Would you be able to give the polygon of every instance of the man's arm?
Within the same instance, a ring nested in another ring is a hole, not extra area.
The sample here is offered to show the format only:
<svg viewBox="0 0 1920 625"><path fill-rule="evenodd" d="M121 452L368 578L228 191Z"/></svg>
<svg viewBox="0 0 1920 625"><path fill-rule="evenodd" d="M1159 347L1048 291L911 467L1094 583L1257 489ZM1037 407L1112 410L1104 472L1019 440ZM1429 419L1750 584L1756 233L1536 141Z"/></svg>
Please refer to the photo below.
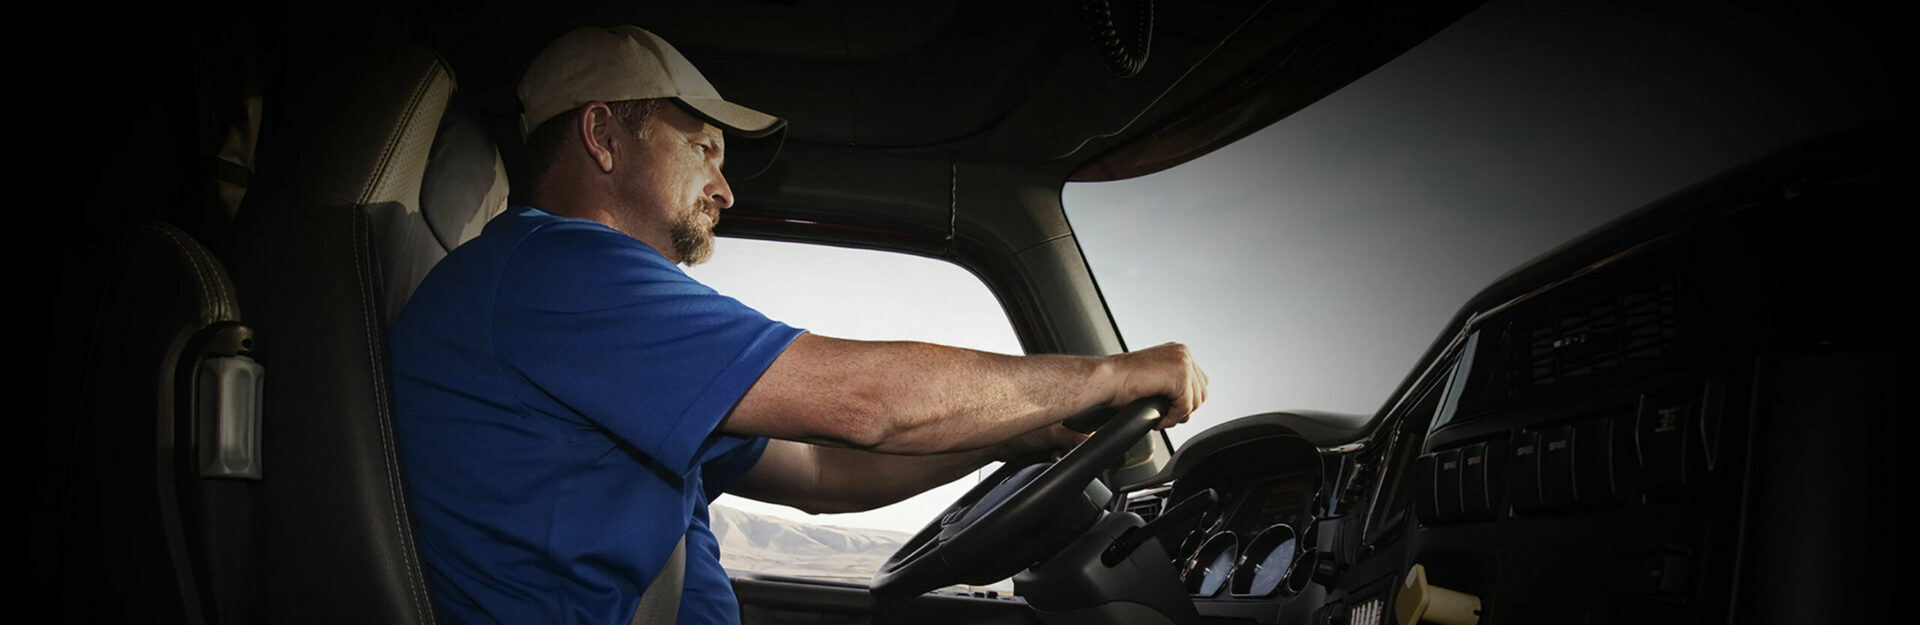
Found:
<svg viewBox="0 0 1920 625"><path fill-rule="evenodd" d="M926 455L980 450L1056 423L1089 407L1121 405L1144 396L1167 395L1173 403L1161 427L1180 423L1205 399L1206 379L1183 345L1169 344L1137 352L1104 357L1045 355L1017 357L923 343L856 341L802 334L787 347L720 425L720 431L893 454Z"/></svg>
<svg viewBox="0 0 1920 625"><path fill-rule="evenodd" d="M774 439L746 476L729 488L729 493L752 499L795 507L813 515L865 511L895 503L933 487L959 479L991 461L1012 459L1036 452L1069 448L1086 437L1057 426L1040 429L1002 445L980 450L920 456L894 455Z"/></svg>

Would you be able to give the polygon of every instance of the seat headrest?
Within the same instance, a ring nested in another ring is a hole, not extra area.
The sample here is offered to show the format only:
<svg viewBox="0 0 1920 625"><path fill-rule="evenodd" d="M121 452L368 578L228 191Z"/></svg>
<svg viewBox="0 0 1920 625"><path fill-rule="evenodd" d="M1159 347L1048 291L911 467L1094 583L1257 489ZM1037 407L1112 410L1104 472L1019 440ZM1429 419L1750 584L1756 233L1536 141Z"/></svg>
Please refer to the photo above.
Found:
<svg viewBox="0 0 1920 625"><path fill-rule="evenodd" d="M505 210L509 186L505 168L493 141L472 118L461 113L454 97L457 81L443 57L422 46L404 46L347 62L313 81L299 102L302 109L288 132L286 166L276 171L285 202L260 204L259 211L355 211L367 219L381 306L390 325L424 275L455 246L478 235L487 220ZM287 219L290 214L254 218Z"/></svg>
<svg viewBox="0 0 1920 625"><path fill-rule="evenodd" d="M420 189L420 208L429 229L445 251L449 251L479 234L485 222L506 209L509 187L507 173L494 143L479 124L456 108L449 108L443 117L433 143Z"/></svg>

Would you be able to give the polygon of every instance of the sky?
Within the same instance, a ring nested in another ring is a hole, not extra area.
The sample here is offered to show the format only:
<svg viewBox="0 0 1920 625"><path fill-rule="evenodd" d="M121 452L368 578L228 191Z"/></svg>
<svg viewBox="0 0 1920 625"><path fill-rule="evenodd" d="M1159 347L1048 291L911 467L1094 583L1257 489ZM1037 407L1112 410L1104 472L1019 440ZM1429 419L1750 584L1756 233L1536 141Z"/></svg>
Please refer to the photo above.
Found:
<svg viewBox="0 0 1920 625"><path fill-rule="evenodd" d="M1291 407L1368 414L1378 410L1462 304L1494 279L1568 239L1733 166L1810 135L1839 112L1803 110L1811 76L1773 71L1784 63L1754 57L1782 53L1770 44L1727 42L1736 26L1705 16L1579 3L1493 2L1375 72L1267 129L1181 167L1132 181L1067 185L1062 202L1129 348L1180 340L1192 346L1212 379L1210 402L1189 426L1170 432L1177 441L1230 418ZM1178 252L1149 257L1137 251L1157 247Z"/></svg>
<svg viewBox="0 0 1920 625"><path fill-rule="evenodd" d="M1236 417L1293 408L1373 414L1462 304L1500 275L1600 224L1789 143L1848 123L1853 112L1821 95L1825 72L1767 34L1763 26L1692 8L1495 0L1384 67L1265 130L1173 170L1127 181L1066 185L1062 202L1127 345L1136 349L1172 340L1187 343L1211 378L1210 401L1189 423L1168 432L1176 443ZM1004 316L972 275L939 261L895 255L905 262L874 263L867 252L723 239L712 262L689 273L773 316L823 334L855 338L913 338L1018 354ZM894 509L812 519L830 524L915 531L964 490L954 485ZM822 290L834 275L871 288L864 293ZM805 516L727 497L717 503L798 518ZM906 326L913 318L933 319L931 331Z"/></svg>

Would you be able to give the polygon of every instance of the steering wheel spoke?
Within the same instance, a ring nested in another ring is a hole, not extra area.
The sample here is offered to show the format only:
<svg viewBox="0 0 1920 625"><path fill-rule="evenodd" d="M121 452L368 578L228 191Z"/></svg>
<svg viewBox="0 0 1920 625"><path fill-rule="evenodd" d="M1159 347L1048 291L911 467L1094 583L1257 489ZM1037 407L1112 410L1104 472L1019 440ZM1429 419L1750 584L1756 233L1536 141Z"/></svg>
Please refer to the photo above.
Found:
<svg viewBox="0 0 1920 625"><path fill-rule="evenodd" d="M1119 461L1133 444L1148 433L1170 405L1166 397L1140 399L1119 410L1106 423L1057 462L1004 466L970 490L908 541L877 571L870 584L874 595L884 598L915 596L940 587L1019 570L1065 546L1059 531L1039 531L1058 519L1104 469ZM1042 535L1061 543L1044 547L1048 551L1037 555L1029 546Z"/></svg>
<svg viewBox="0 0 1920 625"><path fill-rule="evenodd" d="M904 558L905 561L911 561L916 559L938 547L943 541L940 537L936 536L915 549Z"/></svg>

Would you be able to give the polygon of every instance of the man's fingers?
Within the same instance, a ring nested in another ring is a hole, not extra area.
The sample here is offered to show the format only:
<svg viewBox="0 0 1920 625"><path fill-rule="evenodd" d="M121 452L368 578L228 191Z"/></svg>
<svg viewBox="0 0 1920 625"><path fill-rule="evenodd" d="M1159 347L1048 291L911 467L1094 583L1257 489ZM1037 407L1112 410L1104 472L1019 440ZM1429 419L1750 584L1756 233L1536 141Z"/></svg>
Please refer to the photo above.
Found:
<svg viewBox="0 0 1920 625"><path fill-rule="evenodd" d="M1050 444L1058 451L1062 452L1069 450L1090 438L1090 434L1077 432L1057 424L1047 429L1051 439Z"/></svg>
<svg viewBox="0 0 1920 625"><path fill-rule="evenodd" d="M1123 356L1129 364L1128 381L1115 399L1118 404L1141 396L1166 395L1171 401L1166 414L1155 426L1162 429L1186 422L1207 398L1208 379L1193 357L1188 347L1178 343L1167 343Z"/></svg>
<svg viewBox="0 0 1920 625"><path fill-rule="evenodd" d="M1195 404L1195 410L1207 400L1209 392L1209 379L1202 368L1195 362L1193 365L1193 371L1198 381L1198 389L1197 398Z"/></svg>
<svg viewBox="0 0 1920 625"><path fill-rule="evenodd" d="M1178 423L1189 421L1192 415L1206 401L1208 381L1204 372L1190 354L1186 354L1186 362L1187 374L1185 382L1186 390L1184 399L1186 406Z"/></svg>

